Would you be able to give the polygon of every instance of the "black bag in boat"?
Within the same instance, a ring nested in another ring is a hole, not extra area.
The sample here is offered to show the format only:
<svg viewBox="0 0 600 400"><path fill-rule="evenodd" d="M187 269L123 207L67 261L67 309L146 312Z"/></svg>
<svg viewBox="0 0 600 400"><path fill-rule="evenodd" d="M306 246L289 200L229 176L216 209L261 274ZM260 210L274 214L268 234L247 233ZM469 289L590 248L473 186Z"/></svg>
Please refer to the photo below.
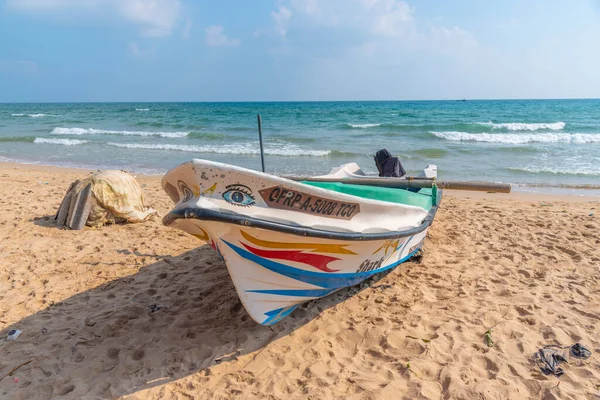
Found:
<svg viewBox="0 0 600 400"><path fill-rule="evenodd" d="M382 149L377 152L374 157L376 165L378 169L380 177L403 177L406 173L398 157L393 157L390 152L386 149Z"/></svg>

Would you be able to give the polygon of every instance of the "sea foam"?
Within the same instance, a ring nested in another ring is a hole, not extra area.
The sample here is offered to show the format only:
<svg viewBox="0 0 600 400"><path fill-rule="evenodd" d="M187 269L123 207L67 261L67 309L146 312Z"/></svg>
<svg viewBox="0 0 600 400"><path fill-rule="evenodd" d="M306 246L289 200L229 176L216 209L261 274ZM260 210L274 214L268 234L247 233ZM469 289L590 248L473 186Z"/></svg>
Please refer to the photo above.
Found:
<svg viewBox="0 0 600 400"><path fill-rule="evenodd" d="M240 155L256 155L261 154L258 146L247 144L204 145L188 145L166 144L119 143L115 143L109 142L108 145L120 148L135 149L162 150L202 153L227 154ZM266 147L264 153L269 155L286 156L326 156L332 152L328 150L315 150L303 148L296 146L287 145L288 146Z"/></svg>
<svg viewBox="0 0 600 400"><path fill-rule="evenodd" d="M600 134L564 133L549 133L527 134L507 134L475 133L457 132L430 132L435 136L442 139L453 141L464 141L511 144L542 143L572 143L576 144L593 143L600 143Z"/></svg>
<svg viewBox="0 0 600 400"><path fill-rule="evenodd" d="M51 144L64 145L71 146L84 144L89 142L85 140L69 139L52 139L36 137L33 143Z"/></svg>
<svg viewBox="0 0 600 400"><path fill-rule="evenodd" d="M349 123L345 125L351 128L365 129L368 128L381 126L383 124L377 123L355 124L351 124Z"/></svg>
<svg viewBox="0 0 600 400"><path fill-rule="evenodd" d="M53 114L45 114L41 113L35 114L31 114L17 113L15 114L11 114L11 116L19 117L23 117L24 116L36 118L48 116L57 116Z"/></svg>
<svg viewBox="0 0 600 400"><path fill-rule="evenodd" d="M188 132L161 132L139 131L126 131L106 130L90 128L66 128L58 127L53 129L50 133L54 135L113 135L136 136L158 136L168 138L179 138L188 136Z"/></svg>
<svg viewBox="0 0 600 400"><path fill-rule="evenodd" d="M526 172L536 174L543 174L566 175L575 175L596 176L600 176L600 169L581 169L573 170L575 169L552 168L547 168L525 167L512 167L508 169L519 172Z"/></svg>
<svg viewBox="0 0 600 400"><path fill-rule="evenodd" d="M490 127L493 129L505 129L509 131L525 131L548 130L562 130L566 126L565 122L543 123L517 123L519 122L511 123L495 123L489 122L480 122L476 124Z"/></svg>

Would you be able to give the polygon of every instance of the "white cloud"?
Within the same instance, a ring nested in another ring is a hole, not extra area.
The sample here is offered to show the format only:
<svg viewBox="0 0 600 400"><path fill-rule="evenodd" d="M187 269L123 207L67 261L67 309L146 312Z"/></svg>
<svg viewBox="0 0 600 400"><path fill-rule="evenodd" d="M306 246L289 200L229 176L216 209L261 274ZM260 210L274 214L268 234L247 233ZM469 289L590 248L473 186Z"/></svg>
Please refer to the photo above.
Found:
<svg viewBox="0 0 600 400"><path fill-rule="evenodd" d="M312 14L320 11L319 3L319 0L291 0L291 5L292 5L294 9L299 10L308 14Z"/></svg>
<svg viewBox="0 0 600 400"><path fill-rule="evenodd" d="M290 19L292 15L292 11L284 6L280 5L277 11L271 12L271 16L275 22L275 31L278 35L285 36L287 32Z"/></svg>
<svg viewBox="0 0 600 400"><path fill-rule="evenodd" d="M339 57L341 52L348 51L359 57L367 55L372 56L382 55L391 62L397 59L405 58L408 52L421 51L429 53L448 54L454 51L472 50L477 47L477 40L472 34L456 26L450 28L424 23L425 29L418 29L416 10L403 0L279 0L275 10L271 12L273 23L271 32L288 37L285 46L287 50L278 49L278 53L288 53L293 47L307 55L316 54L327 57Z"/></svg>
<svg viewBox="0 0 600 400"><path fill-rule="evenodd" d="M414 30L414 10L405 2L400 0L289 0L279 2L276 10L271 12L271 17L274 22L274 30L277 35L285 36L291 29L307 29L336 28L365 33L375 36L392 37L397 37Z"/></svg>
<svg viewBox="0 0 600 400"><path fill-rule="evenodd" d="M302 83L294 87L289 82L288 93L301 93L303 99L315 98L332 100L347 99L378 99L439 97L441 88L446 88L460 94L461 98L467 96L465 87L477 87L470 77L479 66L478 61L485 58L486 53L473 34L453 24L444 26L440 21L419 18L416 8L411 5L417 2L409 0L277 0L272 10L269 30L263 30L263 38L283 36L286 40L272 40L270 44L270 55L294 74L294 78L285 81Z"/></svg>
<svg viewBox="0 0 600 400"><path fill-rule="evenodd" d="M178 0L117 0L115 3L118 11L127 19L141 26L142 33L147 36L168 36L179 18L180 4Z"/></svg>
<svg viewBox="0 0 600 400"><path fill-rule="evenodd" d="M234 38L230 38L224 34L224 28L219 25L213 25L205 28L206 36L206 43L210 46L215 46L213 47L222 46L238 46L240 43L240 39Z"/></svg>
<svg viewBox="0 0 600 400"><path fill-rule="evenodd" d="M374 34L389 37L396 37L401 36L409 32L413 29L413 9L406 3L402 1L390 0L371 0L367 2L368 8L371 14L371 29Z"/></svg>
<svg viewBox="0 0 600 400"><path fill-rule="evenodd" d="M154 37L170 35L180 16L181 9L180 0L7 0L7 5L9 9L26 13L62 12L70 11L87 14L105 13L109 15L117 14L123 19L137 26L143 36L150 36Z"/></svg>

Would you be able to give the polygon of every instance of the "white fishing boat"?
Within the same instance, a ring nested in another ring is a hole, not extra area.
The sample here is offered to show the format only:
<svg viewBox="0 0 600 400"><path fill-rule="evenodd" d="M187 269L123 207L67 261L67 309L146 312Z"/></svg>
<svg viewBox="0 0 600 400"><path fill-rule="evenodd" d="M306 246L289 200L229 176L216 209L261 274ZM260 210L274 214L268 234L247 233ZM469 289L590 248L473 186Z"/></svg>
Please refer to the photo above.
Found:
<svg viewBox="0 0 600 400"><path fill-rule="evenodd" d="M407 190L380 186L374 180L384 182L398 181L403 178L368 178L371 185L359 184L364 175L354 162L335 169L330 174L302 182L217 162L195 159L167 172L162 181L163 188L175 203L175 207L163 220L164 224L184 231L206 242L223 257L240 299L250 316L258 323L268 325L278 322L304 302L325 296L339 289L358 284L374 274L394 268L414 255L422 245L441 200L441 190L437 189L434 179L430 179L431 187ZM435 179L436 166L429 166L421 176Z"/></svg>

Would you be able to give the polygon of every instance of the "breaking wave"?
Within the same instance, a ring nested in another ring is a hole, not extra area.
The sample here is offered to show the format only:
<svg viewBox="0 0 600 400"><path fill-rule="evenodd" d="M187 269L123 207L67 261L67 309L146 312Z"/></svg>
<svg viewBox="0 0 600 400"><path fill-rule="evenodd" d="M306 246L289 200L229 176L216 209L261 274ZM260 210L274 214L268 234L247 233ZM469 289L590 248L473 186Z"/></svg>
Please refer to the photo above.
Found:
<svg viewBox="0 0 600 400"><path fill-rule="evenodd" d="M50 144L65 145L69 146L78 145L84 144L89 142L87 140L67 139L54 139L42 138L38 137L32 142L35 143Z"/></svg>
<svg viewBox="0 0 600 400"><path fill-rule="evenodd" d="M31 114L17 113L15 114L11 114L11 116L20 117L24 117L24 116L36 118L48 116L57 116L53 114L45 114L41 113L35 114Z"/></svg>
<svg viewBox="0 0 600 400"><path fill-rule="evenodd" d="M571 175L594 176L600 176L600 170L577 170L569 169L547 168L540 168L518 167L510 167L509 170L517 172L525 172L535 174L541 174L564 175Z"/></svg>
<svg viewBox="0 0 600 400"><path fill-rule="evenodd" d="M490 122L480 122L476 124L490 127L493 129L505 129L509 131L525 131L548 130L562 130L566 126L565 122L543 123L494 123Z"/></svg>
<svg viewBox="0 0 600 400"><path fill-rule="evenodd" d="M318 139L316 138L300 137L281 135L270 135L269 138L271 140L284 143L284 142L299 143L313 143L318 141Z"/></svg>
<svg viewBox="0 0 600 400"><path fill-rule="evenodd" d="M564 133L549 133L527 134L500 134L480 133L476 134L463 132L431 132L431 134L441 139L453 141L464 141L511 144L542 143L572 143L576 144L593 143L600 143L600 134Z"/></svg>
<svg viewBox="0 0 600 400"><path fill-rule="evenodd" d="M346 123L339 126L343 129L363 129L375 128L392 130L393 135L406 132L440 131L445 130L463 131L475 133L483 131L491 132L492 131L509 131L509 132L545 130L554 131L562 130L566 126L566 122L542 123L521 123L517 122L511 123L495 123L491 122L465 122L450 124L409 124L387 123L372 123L356 124Z"/></svg>
<svg viewBox="0 0 600 400"><path fill-rule="evenodd" d="M349 128L353 128L364 129L368 128L377 127L381 126L383 124L378 123L372 124L374 123L358 124L352 124L348 123L344 125Z"/></svg>
<svg viewBox="0 0 600 400"><path fill-rule="evenodd" d="M115 143L109 142L108 145L120 148L135 149L162 150L202 153L224 154L245 155L259 155L260 151L257 145L242 144L206 145L188 145L166 144L152 144L130 143ZM331 154L331 150L316 150L301 148L296 146L289 145L285 146L272 146L265 148L264 152L269 155L284 156L327 156Z"/></svg>
<svg viewBox="0 0 600 400"><path fill-rule="evenodd" d="M134 110L139 111L148 111L151 109L147 108L137 108Z"/></svg>
<svg viewBox="0 0 600 400"><path fill-rule="evenodd" d="M56 135L112 135L135 136L158 136L168 138L179 138L188 136L188 132L161 132L139 131L125 131L107 130L88 128L64 128L58 127L53 129L50 133Z"/></svg>

